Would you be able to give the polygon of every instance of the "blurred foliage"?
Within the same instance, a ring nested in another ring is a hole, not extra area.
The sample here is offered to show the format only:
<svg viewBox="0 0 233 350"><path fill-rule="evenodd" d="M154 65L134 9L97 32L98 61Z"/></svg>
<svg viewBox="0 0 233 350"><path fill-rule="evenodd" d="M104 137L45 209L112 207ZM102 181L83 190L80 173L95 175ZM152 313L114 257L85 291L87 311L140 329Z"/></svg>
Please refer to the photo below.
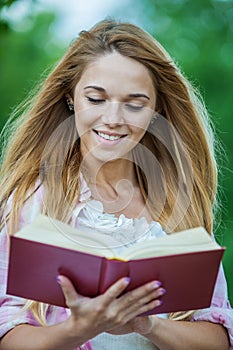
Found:
<svg viewBox="0 0 233 350"><path fill-rule="evenodd" d="M8 21L2 18L1 16L1 12L4 7L9 7L18 0L0 0L0 29L1 33L3 31L7 31L9 29L9 25Z"/></svg>
<svg viewBox="0 0 233 350"><path fill-rule="evenodd" d="M131 17L140 16L139 23L161 42L178 64L181 69L193 84L201 91L215 126L216 132L225 150L220 161L221 170L220 177L220 186L222 213L222 221L216 223L216 236L219 243L228 247L224 256L224 265L229 286L230 298L233 304L233 178L232 174L233 168L233 137L232 98L233 66L233 0L165 0L161 1L151 0L140 1L136 0L129 0L126 4L127 8L122 7L119 16L127 14ZM0 0L0 75L1 79L0 92L1 111L0 116L0 129L4 125L11 111L27 94L43 76L44 71L52 66L64 50L60 43L56 42L50 29L55 19L55 15L46 13L36 14L31 13L22 22L20 27L15 27L10 23L1 18L1 10L12 3L21 0Z"/></svg>
<svg viewBox="0 0 233 350"><path fill-rule="evenodd" d="M55 15L48 13L42 13L35 16L30 16L24 20L24 25L17 31L9 26L7 31L0 31L0 75L1 79L0 90L0 100L1 104L0 119L0 129L2 128L13 108L25 98L30 90L34 88L38 81L42 79L45 74L45 71L51 68L64 51L64 49L54 39L50 33L50 28L55 19Z"/></svg>
<svg viewBox="0 0 233 350"><path fill-rule="evenodd" d="M201 92L214 125L216 134L224 150L219 156L220 175L219 180L220 196L219 200L221 215L216 217L215 230L215 236L219 243L227 247L223 261L228 282L230 299L233 305L233 136L233 120L232 116L233 104L232 84L233 80L233 0L165 0L161 1L149 0L144 0L143 3L139 1L131 5L137 6L137 13L140 13L140 20L151 34L164 46L181 69L192 83Z"/></svg>

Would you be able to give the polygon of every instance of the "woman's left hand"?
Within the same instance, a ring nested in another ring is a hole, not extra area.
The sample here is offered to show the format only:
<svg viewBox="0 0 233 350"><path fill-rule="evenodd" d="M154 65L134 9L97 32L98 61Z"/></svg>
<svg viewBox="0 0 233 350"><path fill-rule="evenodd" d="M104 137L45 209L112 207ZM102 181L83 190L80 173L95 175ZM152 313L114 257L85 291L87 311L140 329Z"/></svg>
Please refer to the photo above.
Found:
<svg viewBox="0 0 233 350"><path fill-rule="evenodd" d="M135 318L126 324L122 327L112 329L107 332L108 333L115 335L121 335L130 333L134 332L138 333L142 335L145 335L151 332L152 328L155 326L158 321L158 317L154 315L152 316L140 316Z"/></svg>

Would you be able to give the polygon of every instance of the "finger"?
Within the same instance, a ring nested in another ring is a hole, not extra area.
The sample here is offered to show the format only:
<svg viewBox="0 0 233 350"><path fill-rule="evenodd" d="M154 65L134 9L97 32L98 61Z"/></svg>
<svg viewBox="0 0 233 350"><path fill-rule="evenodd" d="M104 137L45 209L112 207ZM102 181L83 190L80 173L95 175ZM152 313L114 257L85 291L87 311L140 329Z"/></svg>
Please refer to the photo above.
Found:
<svg viewBox="0 0 233 350"><path fill-rule="evenodd" d="M155 290L151 290L153 291L148 293L149 294L144 295L138 299L135 300L135 305L137 302L139 306L140 305L146 304L153 300L157 299L163 296L166 292L167 291L163 288L159 288Z"/></svg>
<svg viewBox="0 0 233 350"><path fill-rule="evenodd" d="M157 281L153 281L149 283L148 283L143 286L137 288L127 293L120 298L123 308L125 308L133 304L137 307L146 303L147 303L153 299L157 298L165 293L165 289L161 288L160 289L161 283L162 282Z"/></svg>
<svg viewBox="0 0 233 350"><path fill-rule="evenodd" d="M136 308L126 310L128 311L125 315L125 321L128 322L135 318L136 317L154 309L158 307L162 304L162 301L158 299L152 301L147 304L141 306L135 309Z"/></svg>
<svg viewBox="0 0 233 350"><path fill-rule="evenodd" d="M80 299L84 297L80 295L76 292L76 291L72 283L67 277L60 275L57 277L57 281L60 285L64 295L65 299L66 305L71 309L78 306Z"/></svg>
<svg viewBox="0 0 233 350"><path fill-rule="evenodd" d="M165 289L156 287L161 284L153 282L148 284L133 291L127 293L121 297L117 299L118 305L118 312L124 312L125 316L129 316L129 320L134 316L140 315L140 314L150 310L161 305L161 300L157 299L165 293Z"/></svg>
<svg viewBox="0 0 233 350"><path fill-rule="evenodd" d="M109 304L119 296L126 288L130 282L130 280L128 277L124 277L119 280L110 287L107 290L103 295L103 296L105 300L105 304Z"/></svg>

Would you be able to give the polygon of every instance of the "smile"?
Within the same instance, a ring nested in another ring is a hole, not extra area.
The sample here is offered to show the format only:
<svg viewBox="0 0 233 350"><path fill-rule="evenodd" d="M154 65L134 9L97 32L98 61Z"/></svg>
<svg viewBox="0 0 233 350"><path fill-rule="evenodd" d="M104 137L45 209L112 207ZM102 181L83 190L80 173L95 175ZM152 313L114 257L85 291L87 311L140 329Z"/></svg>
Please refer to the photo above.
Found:
<svg viewBox="0 0 233 350"><path fill-rule="evenodd" d="M122 137L126 135L111 135L101 132L96 131L97 135L106 140L113 141L120 139Z"/></svg>

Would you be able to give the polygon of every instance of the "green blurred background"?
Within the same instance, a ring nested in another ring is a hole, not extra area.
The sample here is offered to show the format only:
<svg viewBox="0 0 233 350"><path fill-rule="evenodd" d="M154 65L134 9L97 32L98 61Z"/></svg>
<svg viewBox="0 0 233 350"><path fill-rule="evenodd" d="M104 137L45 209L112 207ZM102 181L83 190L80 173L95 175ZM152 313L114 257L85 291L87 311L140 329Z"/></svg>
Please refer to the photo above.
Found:
<svg viewBox="0 0 233 350"><path fill-rule="evenodd" d="M233 170L233 127L232 104L233 96L232 92L233 74L233 0L166 0L160 1L146 0L142 1L128 0L113 10L108 9L99 20L110 15L118 19L127 20L141 26L158 39L171 55L184 73L195 86L201 91L214 124L216 133L223 146L223 150L219 157L220 172L219 183L221 209L217 217L215 235L219 243L227 247L223 261L229 288L230 301L233 305ZM42 6L38 12L38 1L28 0L28 11L21 19L16 21L5 14L22 0L0 0L0 128L2 129L11 112L54 65L70 43L70 40L61 39L55 29L58 18L57 12ZM82 12L82 3L78 0L72 6L78 6L83 16L89 15ZM89 25L80 29L89 29ZM105 5L103 0L100 4Z"/></svg>

